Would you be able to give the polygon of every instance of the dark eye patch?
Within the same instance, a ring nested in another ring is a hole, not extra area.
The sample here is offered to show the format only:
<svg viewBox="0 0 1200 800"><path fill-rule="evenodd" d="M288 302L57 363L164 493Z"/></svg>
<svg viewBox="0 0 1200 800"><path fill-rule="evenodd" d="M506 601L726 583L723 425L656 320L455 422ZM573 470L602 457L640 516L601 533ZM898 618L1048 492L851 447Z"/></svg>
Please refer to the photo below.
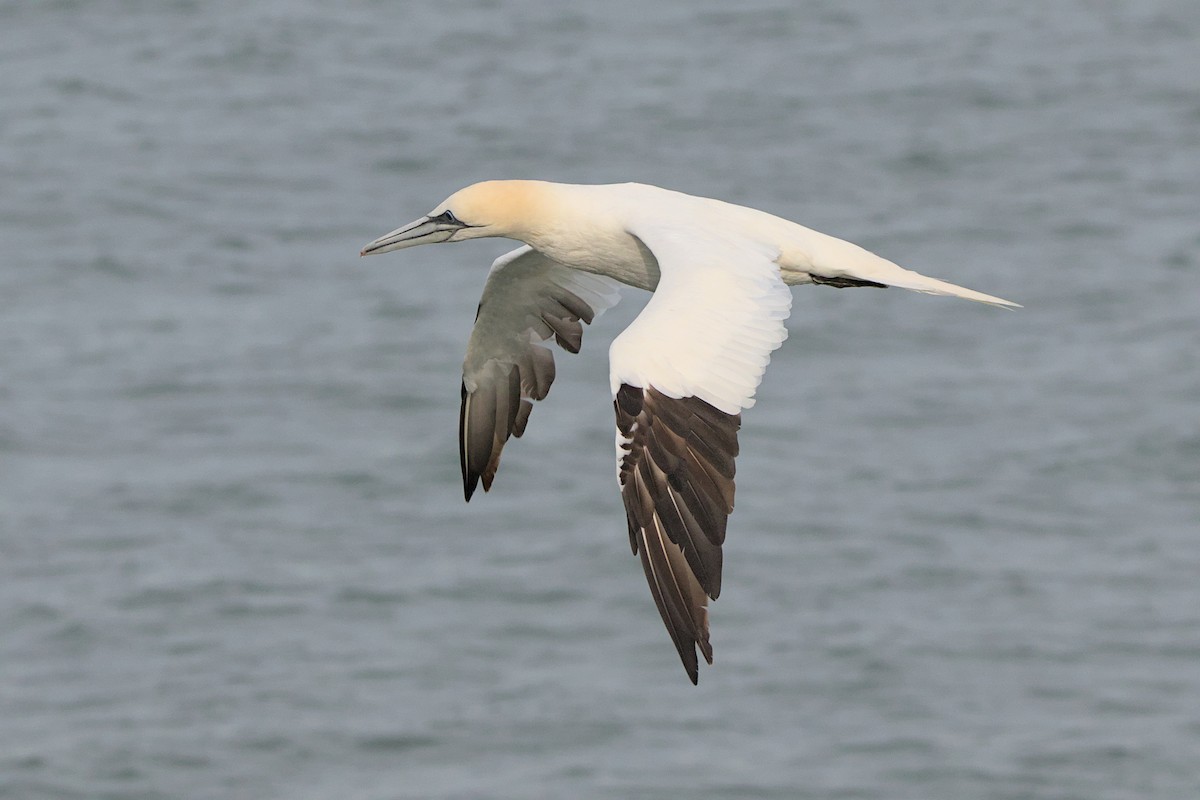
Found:
<svg viewBox="0 0 1200 800"><path fill-rule="evenodd" d="M435 218L436 221L454 224L462 224L454 215L450 210L447 210Z"/></svg>

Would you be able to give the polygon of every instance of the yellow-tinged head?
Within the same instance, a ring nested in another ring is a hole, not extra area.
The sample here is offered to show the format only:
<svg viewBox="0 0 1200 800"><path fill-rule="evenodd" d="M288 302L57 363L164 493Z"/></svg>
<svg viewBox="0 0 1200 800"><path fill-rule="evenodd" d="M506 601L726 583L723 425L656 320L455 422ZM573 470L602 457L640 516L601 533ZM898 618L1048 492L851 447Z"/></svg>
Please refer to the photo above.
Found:
<svg viewBox="0 0 1200 800"><path fill-rule="evenodd" d="M504 237L524 240L541 215L548 184L537 181L502 180L477 183L456 192L423 217L397 229L370 243L361 251L361 255L381 253L429 243L438 243L488 237Z"/></svg>

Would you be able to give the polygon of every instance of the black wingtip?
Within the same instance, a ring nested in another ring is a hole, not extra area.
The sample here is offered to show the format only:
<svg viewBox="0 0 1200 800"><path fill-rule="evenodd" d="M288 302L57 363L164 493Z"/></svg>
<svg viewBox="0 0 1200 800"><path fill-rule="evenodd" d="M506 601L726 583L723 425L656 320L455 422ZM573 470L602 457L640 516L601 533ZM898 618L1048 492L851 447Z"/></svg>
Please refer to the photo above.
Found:
<svg viewBox="0 0 1200 800"><path fill-rule="evenodd" d="M470 501L478 484L479 478L479 474L464 474L464 498L466 502Z"/></svg>

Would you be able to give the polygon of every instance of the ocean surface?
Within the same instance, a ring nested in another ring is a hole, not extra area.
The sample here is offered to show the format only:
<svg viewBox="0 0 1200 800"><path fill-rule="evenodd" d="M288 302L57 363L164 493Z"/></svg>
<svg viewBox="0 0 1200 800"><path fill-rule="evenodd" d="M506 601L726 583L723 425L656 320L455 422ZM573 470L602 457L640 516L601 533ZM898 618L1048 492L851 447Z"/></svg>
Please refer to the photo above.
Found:
<svg viewBox="0 0 1200 800"><path fill-rule="evenodd" d="M1179 800L1200 797L1200 9L1193 0L976 4L850 0L564 4L550 0L399 2L0 1L0 798L18 800L623 798L931 800ZM491 240L358 259L362 244L424 213L462 185L490 177L646 182L753 205L859 243L908 267L1025 304L1015 312L892 290L797 287L789 331L744 422L722 597L711 609L716 663L689 685L629 549L614 473L606 347L646 300L637 290L587 331L581 355L558 354L558 383L506 455L492 493L463 504L456 445L460 361L488 264L512 243Z"/></svg>

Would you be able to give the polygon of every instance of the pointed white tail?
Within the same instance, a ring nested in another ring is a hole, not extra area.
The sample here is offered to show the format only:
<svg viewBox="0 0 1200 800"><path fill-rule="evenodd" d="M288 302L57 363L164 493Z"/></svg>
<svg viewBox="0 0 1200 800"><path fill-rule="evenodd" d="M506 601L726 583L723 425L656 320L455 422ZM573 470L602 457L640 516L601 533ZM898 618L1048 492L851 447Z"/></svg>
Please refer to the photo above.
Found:
<svg viewBox="0 0 1200 800"><path fill-rule="evenodd" d="M926 294L957 297L1006 309L1021 308L1020 304L916 273L896 266L894 272L888 270L886 275L872 274L869 279L892 286Z"/></svg>
<svg viewBox="0 0 1200 800"><path fill-rule="evenodd" d="M901 267L854 244L822 235L824 247L818 250L813 266L818 273L827 277L847 277L874 282L927 294L957 297L1002 308L1021 308L1019 304L930 277Z"/></svg>

